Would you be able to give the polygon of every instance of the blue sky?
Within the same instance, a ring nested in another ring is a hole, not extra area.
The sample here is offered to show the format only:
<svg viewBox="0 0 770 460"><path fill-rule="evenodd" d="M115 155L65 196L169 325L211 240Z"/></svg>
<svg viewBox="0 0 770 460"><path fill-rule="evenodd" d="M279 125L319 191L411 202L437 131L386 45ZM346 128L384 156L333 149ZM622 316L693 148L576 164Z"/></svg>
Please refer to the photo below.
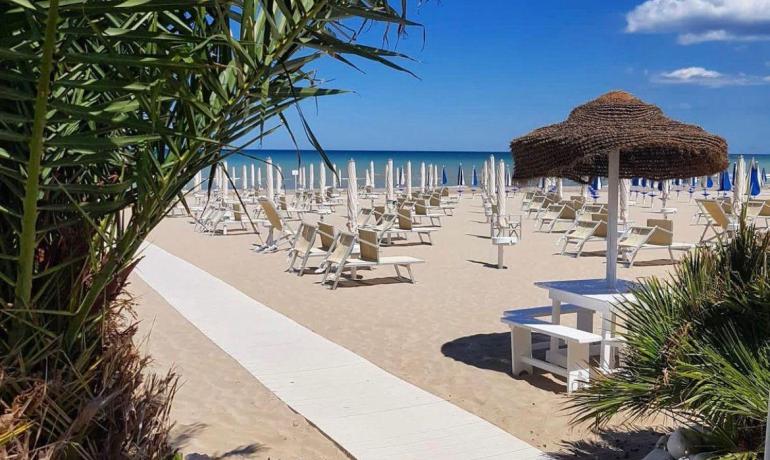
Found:
<svg viewBox="0 0 770 460"><path fill-rule="evenodd" d="M424 26L424 31L414 28L396 47L417 61L405 63L420 79L375 64L361 63L365 74L328 59L318 66L319 76L330 80L326 86L353 90L352 94L322 98L315 104L304 104L304 112L319 140L328 149L365 150L441 150L504 151L511 139L537 127L565 119L571 108L612 89L624 89L659 106L671 117L699 125L728 139L731 153L770 154L770 0L539 0L535 1L501 0L432 0L416 9L412 1L411 18ZM293 148L288 135L278 132L264 142L263 149ZM292 114L293 128L300 138L301 128ZM369 38L379 44L381 36L375 30Z"/></svg>

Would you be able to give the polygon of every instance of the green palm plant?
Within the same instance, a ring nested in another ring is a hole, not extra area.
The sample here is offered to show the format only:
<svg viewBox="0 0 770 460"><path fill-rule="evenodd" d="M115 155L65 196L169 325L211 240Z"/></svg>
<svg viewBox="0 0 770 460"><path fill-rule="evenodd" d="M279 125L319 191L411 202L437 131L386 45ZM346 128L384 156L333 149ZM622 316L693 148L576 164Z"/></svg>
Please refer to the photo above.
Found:
<svg viewBox="0 0 770 460"><path fill-rule="evenodd" d="M173 452L167 441L168 409L176 381L173 375L143 377L147 358L140 355L132 344L131 304L119 297L145 237L183 195L184 188L199 170L214 168L224 157L240 151L232 145L249 134L256 142L283 126L287 128L284 112L306 99L341 92L318 87L311 66L324 55L352 64L350 56L376 61L399 70L398 53L360 43L359 31L372 21L401 31L408 25L404 1L397 10L388 0L48 0L0 0L0 212L0 421L0 453L1 457L100 458L164 458ZM321 147L303 119L303 128L322 154Z"/></svg>
<svg viewBox="0 0 770 460"><path fill-rule="evenodd" d="M572 403L576 422L591 422L600 428L618 415L635 420L662 413L683 424L703 427L707 435L707 443L727 458L758 458L762 453L770 390L770 285L767 256L770 244L770 234L758 232L755 228L744 223L731 241L713 248L701 248L684 258L669 279L648 278L635 290L636 300L619 305L619 321L626 331L622 334L627 342L620 367L615 372L598 376L588 388L575 394Z"/></svg>

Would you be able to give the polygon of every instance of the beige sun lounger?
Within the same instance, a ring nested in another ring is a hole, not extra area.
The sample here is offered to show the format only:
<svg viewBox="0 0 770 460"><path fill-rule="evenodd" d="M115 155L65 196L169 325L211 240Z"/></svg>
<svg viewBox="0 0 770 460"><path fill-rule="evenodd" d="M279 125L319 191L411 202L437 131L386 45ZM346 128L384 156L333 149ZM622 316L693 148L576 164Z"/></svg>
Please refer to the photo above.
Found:
<svg viewBox="0 0 770 460"><path fill-rule="evenodd" d="M542 231L545 224L547 226L546 231L547 233L551 233L555 228L558 223L563 222L573 224L577 217L575 209L567 204L559 203L561 204L555 204L549 205L545 212L538 218L539 225L537 230Z"/></svg>
<svg viewBox="0 0 770 460"><path fill-rule="evenodd" d="M389 243L390 243L392 236L398 236L402 235L406 238L410 234L417 234L421 243L425 243L423 237L427 237L428 243L432 245L432 241L431 234L439 230L442 227L414 225L411 210L407 209L402 209L398 212L397 219L397 227L392 227L384 232L387 237Z"/></svg>
<svg viewBox="0 0 770 460"><path fill-rule="evenodd" d="M351 254L355 243L355 236L347 232L339 232L336 243L331 255L327 259L326 271L320 284L325 284L330 274L333 275L331 289L336 289L343 272L351 269L355 278L355 271L360 268L369 268L389 265L394 266L398 279L408 279L411 283L415 282L411 268L411 264L424 263L423 260L408 256L392 256L384 257L380 256L379 237L375 230L365 229L359 229L360 258L352 258ZM409 274L409 278L402 277L399 267L405 268Z"/></svg>
<svg viewBox="0 0 770 460"><path fill-rule="evenodd" d="M444 214L437 209L433 207L428 205L425 199L417 199L415 203L415 214L418 220L424 217L430 219L431 225L436 226L441 226L441 218Z"/></svg>
<svg viewBox="0 0 770 460"><path fill-rule="evenodd" d="M265 246L277 248L282 243L293 244L293 240L296 234L295 230L289 224L290 220L282 218L279 214L272 201L265 197L260 197L258 201L267 220L266 224L269 228L268 237ZM277 240L274 234L277 230L281 235Z"/></svg>
<svg viewBox="0 0 770 460"><path fill-rule="evenodd" d="M438 193L433 193L430 197L429 202L430 206L436 209L441 210L444 214L449 216L453 215L453 211L455 207L455 205L441 200L441 195Z"/></svg>
<svg viewBox="0 0 770 460"><path fill-rule="evenodd" d="M578 220L573 227L564 234L562 238L563 243L560 254L564 254L567 250L569 244L575 244L575 256L579 258L582 253L585 244L589 241L599 239L605 239L607 235L607 214L592 214L592 220Z"/></svg>
<svg viewBox="0 0 770 460"><path fill-rule="evenodd" d="M690 243L677 243L673 241L673 221L662 219L647 219L647 227L632 227L623 239L618 243L620 256L624 258L629 267L633 266L636 257L639 251L645 249L665 249L669 252L670 260L675 263L673 250L688 251L696 246Z"/></svg>
<svg viewBox="0 0 770 460"><path fill-rule="evenodd" d="M700 206L708 215L706 226L700 238L700 242L709 242L715 239L723 244L737 228L738 224L734 218L726 213L722 203L715 200L697 200ZM708 239L705 238L709 230L713 230L714 236Z"/></svg>

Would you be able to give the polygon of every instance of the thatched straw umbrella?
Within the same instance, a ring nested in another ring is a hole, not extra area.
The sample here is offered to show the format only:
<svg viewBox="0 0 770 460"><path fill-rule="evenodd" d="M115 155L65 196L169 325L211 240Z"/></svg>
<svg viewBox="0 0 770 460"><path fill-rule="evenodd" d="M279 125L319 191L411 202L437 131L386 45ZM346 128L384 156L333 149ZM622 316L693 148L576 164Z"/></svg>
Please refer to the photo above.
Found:
<svg viewBox="0 0 770 460"><path fill-rule="evenodd" d="M666 117L658 107L648 104L625 92L615 91L606 94L573 110L566 121L538 129L511 142L515 167L514 178L527 179L545 176L564 177L583 182L585 176L601 176L609 178L609 210L607 264L607 282L614 287L616 279L617 245L618 185L619 178L645 177L657 180L717 173L727 167L727 145L725 140L696 126L680 123Z"/></svg>

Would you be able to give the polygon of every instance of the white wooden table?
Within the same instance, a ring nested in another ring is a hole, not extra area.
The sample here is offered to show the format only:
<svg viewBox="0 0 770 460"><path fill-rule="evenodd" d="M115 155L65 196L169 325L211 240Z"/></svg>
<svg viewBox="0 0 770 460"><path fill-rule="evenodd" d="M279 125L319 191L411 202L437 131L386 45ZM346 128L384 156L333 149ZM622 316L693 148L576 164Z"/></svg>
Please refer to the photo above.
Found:
<svg viewBox="0 0 770 460"><path fill-rule="evenodd" d="M624 300L633 300L634 296L628 292L635 283L625 280L617 280L614 289L608 286L606 279L587 279L583 280L550 281L534 283L538 287L549 290L549 297L552 301L552 323L560 324L561 304L566 303L578 306L577 329L591 332L593 328L593 316L595 311L602 315L601 334L603 338L600 354L600 365L602 369L609 370L612 359L612 348L610 341L613 337L616 319L614 304ZM551 338L550 353L558 353L558 339Z"/></svg>

